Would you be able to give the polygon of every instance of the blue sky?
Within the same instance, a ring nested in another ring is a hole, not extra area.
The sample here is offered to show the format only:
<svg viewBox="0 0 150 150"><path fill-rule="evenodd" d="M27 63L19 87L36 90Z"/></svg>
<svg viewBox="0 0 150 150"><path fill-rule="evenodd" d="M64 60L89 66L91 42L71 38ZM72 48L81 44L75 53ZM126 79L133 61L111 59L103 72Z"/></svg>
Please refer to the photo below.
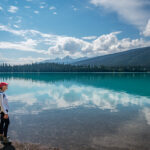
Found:
<svg viewBox="0 0 150 150"><path fill-rule="evenodd" d="M7 62L13 64L19 64L28 63L45 60L46 59L52 59L57 57L62 58L66 56L71 56L72 58L85 57L91 57L113 53L139 47L150 46L150 1L148 0L143 1L139 0L74 0L0 0L0 56L1 62Z"/></svg>

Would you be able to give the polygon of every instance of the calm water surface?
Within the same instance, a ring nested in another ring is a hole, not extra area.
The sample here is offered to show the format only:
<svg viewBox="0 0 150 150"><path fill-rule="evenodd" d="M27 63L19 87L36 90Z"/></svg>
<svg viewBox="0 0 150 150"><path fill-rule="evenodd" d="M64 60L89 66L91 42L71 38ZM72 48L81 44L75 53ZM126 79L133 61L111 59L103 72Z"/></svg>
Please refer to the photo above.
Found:
<svg viewBox="0 0 150 150"><path fill-rule="evenodd" d="M106 149L125 150L129 149L136 150L146 150L150 149L150 74L138 73L134 74L130 73L119 73L115 74L111 73L105 74L107 73L28 73L22 74L20 73L8 74L0 74L0 81L4 81L9 83L9 89L6 93L9 99L10 113L10 123L9 134L11 139L23 142L28 142L39 143L59 147L63 150L95 150Z"/></svg>

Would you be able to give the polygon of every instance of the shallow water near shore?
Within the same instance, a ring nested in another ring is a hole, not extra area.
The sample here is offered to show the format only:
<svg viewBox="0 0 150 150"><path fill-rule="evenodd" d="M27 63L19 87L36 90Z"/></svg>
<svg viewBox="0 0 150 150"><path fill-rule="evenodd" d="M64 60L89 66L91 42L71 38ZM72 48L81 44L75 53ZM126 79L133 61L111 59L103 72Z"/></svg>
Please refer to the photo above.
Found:
<svg viewBox="0 0 150 150"><path fill-rule="evenodd" d="M0 76L0 81L4 81L9 83L9 88L6 94L8 95L9 103L10 124L9 133L8 133L12 140L18 140L22 142L30 142L57 147L66 150L83 150L116 149L148 150L150 146L150 74L146 73L12 73L2 73Z"/></svg>

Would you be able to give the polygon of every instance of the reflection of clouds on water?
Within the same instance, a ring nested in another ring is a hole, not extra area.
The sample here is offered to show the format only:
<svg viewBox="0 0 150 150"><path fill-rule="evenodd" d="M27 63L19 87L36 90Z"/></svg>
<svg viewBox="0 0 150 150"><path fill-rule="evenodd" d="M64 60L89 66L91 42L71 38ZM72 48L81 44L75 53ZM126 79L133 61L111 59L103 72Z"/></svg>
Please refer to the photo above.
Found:
<svg viewBox="0 0 150 150"><path fill-rule="evenodd" d="M7 93L9 99L10 111L10 117L12 121L9 132L10 136L15 140L17 139L22 141L39 142L46 144L47 143L54 145L60 144L60 147L71 145L73 147L86 145L88 148L107 149L114 149L114 147L120 149L145 149L150 147L149 141L150 137L150 97L144 95L150 95L148 94L135 92L135 96L132 92L136 87L126 85L127 88L115 88L117 82L121 85L125 81L117 78L115 83L108 79L113 86L110 89L110 86L102 86L98 79L90 81L95 84L86 84L87 79L83 82L79 82L74 80L60 80L56 82L51 80L47 82L27 80L11 78L9 81L9 89ZM135 82L134 86L138 85L146 91L145 84L139 84ZM139 87L136 91L140 91ZM105 84L106 79L103 83L103 85ZM127 80L129 83L131 80Z"/></svg>
<svg viewBox="0 0 150 150"><path fill-rule="evenodd" d="M145 116L145 118L147 122L148 125L150 125L150 108L145 107L143 110L142 110Z"/></svg>
<svg viewBox="0 0 150 150"><path fill-rule="evenodd" d="M125 107L126 106L133 105L144 106L144 104L150 104L150 99L146 97L142 96L138 96L129 94L124 92L120 92L107 89L100 88L96 88L92 86L83 85L79 85L75 83L71 82L67 82L48 83L48 84L41 82L32 82L29 80L12 80L8 83L12 83L10 85L10 90L17 84L19 88L15 90L18 94L15 95L15 91L14 89L12 93L10 92L8 96L9 97L9 101L13 103L15 102L24 104L18 107L16 103L15 110L14 107L12 113L31 113L35 114L41 111L51 109L64 109L81 106L90 107L97 107L103 110L107 109L111 111L117 111L117 107L119 104Z"/></svg>
<svg viewBox="0 0 150 150"><path fill-rule="evenodd" d="M37 100L32 93L28 93L30 94L26 93L24 94L16 95L12 97L13 96L7 96L9 97L9 101L12 102L17 102L15 101L19 102L24 103L28 105L33 105Z"/></svg>

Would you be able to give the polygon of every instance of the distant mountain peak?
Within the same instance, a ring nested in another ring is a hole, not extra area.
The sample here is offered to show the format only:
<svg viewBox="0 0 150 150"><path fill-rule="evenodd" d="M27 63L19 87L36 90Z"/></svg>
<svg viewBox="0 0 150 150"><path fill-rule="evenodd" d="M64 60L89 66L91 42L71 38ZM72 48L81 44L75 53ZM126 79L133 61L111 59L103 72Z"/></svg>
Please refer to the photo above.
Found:
<svg viewBox="0 0 150 150"><path fill-rule="evenodd" d="M68 55L63 58L71 58L72 60L72 57L71 57Z"/></svg>
<svg viewBox="0 0 150 150"><path fill-rule="evenodd" d="M70 64L78 61L87 59L88 57L72 58L72 57L68 55L62 58L56 57L58 58L46 60L41 62L42 63L48 62L53 63L59 63Z"/></svg>
<svg viewBox="0 0 150 150"><path fill-rule="evenodd" d="M73 58L67 55L67 57L66 55L63 59L62 57L62 60L73 60Z"/></svg>

